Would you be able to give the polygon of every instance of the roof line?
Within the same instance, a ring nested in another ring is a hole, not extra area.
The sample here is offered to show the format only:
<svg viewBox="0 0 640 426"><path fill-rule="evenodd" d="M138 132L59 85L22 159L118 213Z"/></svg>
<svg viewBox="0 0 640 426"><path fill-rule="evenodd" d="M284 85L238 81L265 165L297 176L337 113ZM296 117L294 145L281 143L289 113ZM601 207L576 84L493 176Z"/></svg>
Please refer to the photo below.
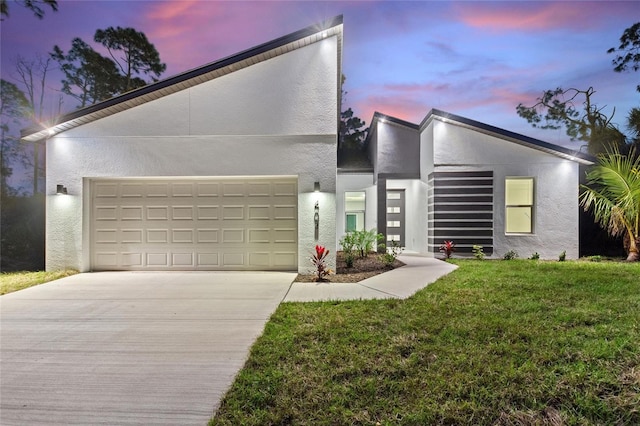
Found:
<svg viewBox="0 0 640 426"><path fill-rule="evenodd" d="M407 127L415 130L419 130L420 126L414 123L407 121L375 111L373 116L372 125L374 121L380 121L389 122Z"/></svg>
<svg viewBox="0 0 640 426"><path fill-rule="evenodd" d="M423 120L419 126L421 130L426 126L431 119L438 118L447 121L449 120L457 122L465 126L476 128L486 133L494 134L511 141L515 143L522 142L524 145L544 151L556 154L564 158L584 164L593 164L597 162L597 159L591 155L557 145L524 135L500 128L460 116L437 109L432 109Z"/></svg>
<svg viewBox="0 0 640 426"><path fill-rule="evenodd" d="M237 63L253 57L278 48L320 32L343 24L343 15L339 15L322 22L307 27L224 58L147 85L142 87L122 94L109 99L71 112L57 117L55 121L51 126L57 125L86 116L157 91L161 90ZM21 138L32 136L45 130L42 125L34 125L21 130Z"/></svg>

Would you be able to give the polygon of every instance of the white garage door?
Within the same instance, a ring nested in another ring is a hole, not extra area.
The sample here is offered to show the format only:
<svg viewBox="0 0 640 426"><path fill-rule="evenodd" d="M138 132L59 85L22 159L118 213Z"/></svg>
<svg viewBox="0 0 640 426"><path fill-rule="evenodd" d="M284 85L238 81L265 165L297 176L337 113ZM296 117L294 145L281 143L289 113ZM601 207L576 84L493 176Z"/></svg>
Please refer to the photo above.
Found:
<svg viewBox="0 0 640 426"><path fill-rule="evenodd" d="M297 179L288 177L278 178L153 179L93 180L91 187L91 256L92 270L297 270Z"/></svg>

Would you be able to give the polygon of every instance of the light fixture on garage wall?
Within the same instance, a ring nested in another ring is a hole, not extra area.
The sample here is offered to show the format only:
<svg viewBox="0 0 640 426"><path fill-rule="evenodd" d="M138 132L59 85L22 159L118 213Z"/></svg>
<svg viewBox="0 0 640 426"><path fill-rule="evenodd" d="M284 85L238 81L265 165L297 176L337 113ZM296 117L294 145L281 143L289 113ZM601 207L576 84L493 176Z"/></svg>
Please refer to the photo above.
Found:
<svg viewBox="0 0 640 426"><path fill-rule="evenodd" d="M314 192L320 192L320 183L319 181L315 181L314 184Z"/></svg>
<svg viewBox="0 0 640 426"><path fill-rule="evenodd" d="M56 194L59 195L64 195L68 194L67 189L66 187L61 184L57 184L56 190Z"/></svg>

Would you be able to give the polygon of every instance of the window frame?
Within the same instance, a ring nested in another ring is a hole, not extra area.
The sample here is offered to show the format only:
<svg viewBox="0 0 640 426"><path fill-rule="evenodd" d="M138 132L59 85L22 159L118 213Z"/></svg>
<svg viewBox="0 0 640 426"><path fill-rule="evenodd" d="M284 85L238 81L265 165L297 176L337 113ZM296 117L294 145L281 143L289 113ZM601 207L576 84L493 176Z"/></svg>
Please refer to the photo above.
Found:
<svg viewBox="0 0 640 426"><path fill-rule="evenodd" d="M355 231L366 229L366 191L362 190L355 191L344 191L344 226L345 232L351 232L348 228L348 215L356 215L356 219L361 213L362 217L362 225L360 230L357 225ZM362 201L363 207L362 209L347 209L347 198L348 194L352 194L354 193L361 193L363 197Z"/></svg>
<svg viewBox="0 0 640 426"><path fill-rule="evenodd" d="M535 225L536 191L536 180L534 176L507 176L504 180L504 233L508 236L515 236L522 235L527 236L534 235L536 230ZM511 180L527 180L531 182L531 204L507 204L507 182ZM508 232L508 212L510 208L530 208L530 231L528 232L523 231L515 232Z"/></svg>

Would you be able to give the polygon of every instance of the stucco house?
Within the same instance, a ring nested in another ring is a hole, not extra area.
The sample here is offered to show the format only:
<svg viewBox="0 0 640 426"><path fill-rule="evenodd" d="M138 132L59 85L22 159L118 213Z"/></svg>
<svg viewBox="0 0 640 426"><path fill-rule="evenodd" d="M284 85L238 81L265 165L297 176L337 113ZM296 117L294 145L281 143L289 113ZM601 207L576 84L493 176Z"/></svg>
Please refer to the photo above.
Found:
<svg viewBox="0 0 640 426"><path fill-rule="evenodd" d="M460 251L480 243L495 257L512 248L524 255L535 251L552 258L565 249L569 258L578 256L578 165L591 162L586 156L434 109L419 126L378 113L372 119L366 167L338 167L337 151L342 69L343 19L339 16L201 67L59 117L52 126L25 129L21 134L25 141L43 141L47 144L46 269L76 268L82 271L124 270L309 270L308 255L317 243L336 251L339 239L347 230L376 228L411 251L436 254L442 239L454 239Z"/></svg>
<svg viewBox="0 0 640 426"><path fill-rule="evenodd" d="M579 257L579 204L578 200L579 166L593 164L593 158L584 154L442 111L433 109L419 125L379 113L373 115L367 142L369 163L339 164L337 201L338 209L337 222L338 240L349 230L375 228L385 236L387 246L393 241L411 252L436 254L444 240L455 241L457 254L471 254L473 245L481 245L486 256L500 257L512 249L525 258L536 252L543 258L556 258L564 250L568 258Z"/></svg>

